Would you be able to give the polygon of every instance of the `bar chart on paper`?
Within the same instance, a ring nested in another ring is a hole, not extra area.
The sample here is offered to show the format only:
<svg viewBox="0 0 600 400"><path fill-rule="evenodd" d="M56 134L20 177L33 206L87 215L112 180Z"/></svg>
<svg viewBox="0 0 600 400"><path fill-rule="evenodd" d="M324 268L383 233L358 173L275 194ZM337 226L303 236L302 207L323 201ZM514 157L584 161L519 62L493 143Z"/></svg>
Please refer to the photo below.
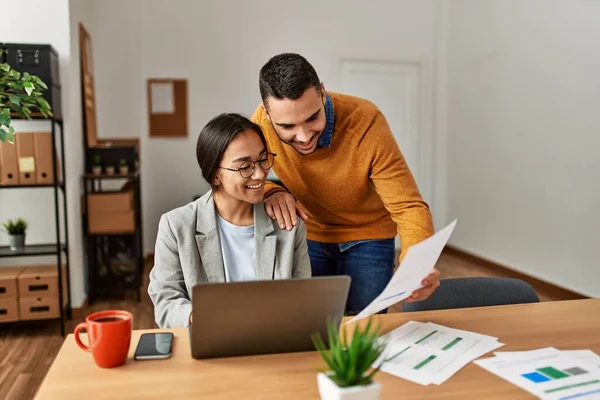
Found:
<svg viewBox="0 0 600 400"><path fill-rule="evenodd" d="M543 399L558 399L562 400L581 399L600 399L600 369L583 359L577 358L553 348L521 352L508 356L501 356L475 361L478 365L520 387L534 394Z"/></svg>
<svg viewBox="0 0 600 400"><path fill-rule="evenodd" d="M585 374L589 372L579 367L568 368L563 371L553 367L548 366L546 367L540 368L533 372L522 374L523 377L535 383L543 382L548 381L554 379L561 379L566 377L580 375Z"/></svg>
<svg viewBox="0 0 600 400"><path fill-rule="evenodd" d="M472 360L503 345L496 340L496 338L465 331L456 330L435 324L411 321L384 336L387 343L386 350L381 360L381 370L423 385L436 384L441 384Z"/></svg>

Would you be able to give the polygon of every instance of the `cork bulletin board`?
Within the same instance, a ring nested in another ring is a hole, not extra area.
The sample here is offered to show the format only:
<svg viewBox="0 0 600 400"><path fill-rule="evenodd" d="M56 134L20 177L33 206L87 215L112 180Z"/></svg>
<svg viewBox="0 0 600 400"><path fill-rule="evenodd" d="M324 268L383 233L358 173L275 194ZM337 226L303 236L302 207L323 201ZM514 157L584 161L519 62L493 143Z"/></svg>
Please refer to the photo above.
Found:
<svg viewBox="0 0 600 400"><path fill-rule="evenodd" d="M187 79L147 79L147 86L148 111L149 123L149 137L187 137L188 133L187 110Z"/></svg>

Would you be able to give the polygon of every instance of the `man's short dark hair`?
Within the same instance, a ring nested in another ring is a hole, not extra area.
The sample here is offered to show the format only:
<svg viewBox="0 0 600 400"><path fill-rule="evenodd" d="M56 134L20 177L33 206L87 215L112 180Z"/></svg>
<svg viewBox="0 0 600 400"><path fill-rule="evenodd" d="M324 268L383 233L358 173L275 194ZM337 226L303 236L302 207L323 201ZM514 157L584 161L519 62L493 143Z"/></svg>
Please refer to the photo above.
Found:
<svg viewBox="0 0 600 400"><path fill-rule="evenodd" d="M259 87L262 101L267 107L267 98L273 97L278 100L287 99L295 100L301 97L307 89L313 87L321 94L321 83L317 74L313 67L305 58L298 54L292 53L284 53L272 57L261 69L259 75Z"/></svg>

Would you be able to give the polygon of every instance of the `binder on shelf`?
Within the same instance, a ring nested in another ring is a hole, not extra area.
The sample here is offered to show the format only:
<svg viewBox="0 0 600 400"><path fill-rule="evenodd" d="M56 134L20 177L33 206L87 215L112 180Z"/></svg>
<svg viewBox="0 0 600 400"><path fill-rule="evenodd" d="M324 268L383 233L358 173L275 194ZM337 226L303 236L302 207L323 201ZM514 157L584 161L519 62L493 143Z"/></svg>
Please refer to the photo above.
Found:
<svg viewBox="0 0 600 400"><path fill-rule="evenodd" d="M16 144L12 144L7 142L0 142L0 184L5 186L10 185L17 185L19 176L18 172L17 153Z"/></svg>
<svg viewBox="0 0 600 400"><path fill-rule="evenodd" d="M53 169L52 146L52 138L50 132L36 132L34 135L34 152L36 172L36 184L54 184ZM57 161L57 169L58 167L57 176L60 182L60 169Z"/></svg>
<svg viewBox="0 0 600 400"><path fill-rule="evenodd" d="M35 184L36 180L35 172L36 170L35 166L34 147L34 133L19 133L15 134L15 143L17 148L17 152L19 175L19 185L30 185Z"/></svg>

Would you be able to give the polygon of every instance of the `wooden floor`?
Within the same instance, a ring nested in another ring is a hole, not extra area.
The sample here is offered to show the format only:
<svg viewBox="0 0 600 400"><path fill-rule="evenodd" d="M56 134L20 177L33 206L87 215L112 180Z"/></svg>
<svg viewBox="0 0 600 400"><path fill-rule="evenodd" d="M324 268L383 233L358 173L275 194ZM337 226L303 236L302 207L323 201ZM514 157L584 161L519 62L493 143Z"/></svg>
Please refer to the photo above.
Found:
<svg viewBox="0 0 600 400"><path fill-rule="evenodd" d="M0 399L12 400L33 398L59 349L63 342L57 321L41 321L27 323L9 324L0 324ZM142 302L136 303L134 293L127 294L118 299L103 300L81 310L83 316L98 310L111 309L123 309L134 313L134 329L146 329L155 327L152 304L147 294L147 274L142 291ZM468 277L475 276L507 276L505 272L499 272L489 267L444 251L436 267L440 269L442 278ZM564 300L553 293L534 286L541 301ZM75 318L67 323L67 332L72 332L75 327L83 318ZM151 266L148 262L146 268L148 273Z"/></svg>

